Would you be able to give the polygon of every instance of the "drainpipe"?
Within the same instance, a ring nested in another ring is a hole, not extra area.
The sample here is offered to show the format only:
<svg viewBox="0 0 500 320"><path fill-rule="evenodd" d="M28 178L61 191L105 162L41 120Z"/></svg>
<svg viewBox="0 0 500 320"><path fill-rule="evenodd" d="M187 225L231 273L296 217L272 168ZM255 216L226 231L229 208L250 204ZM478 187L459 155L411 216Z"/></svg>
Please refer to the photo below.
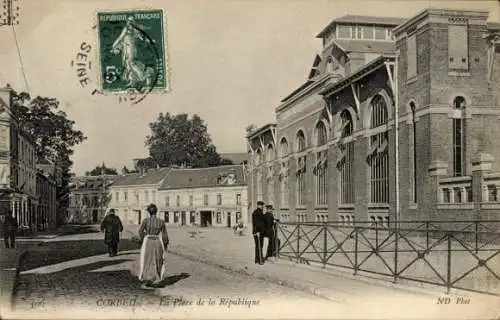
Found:
<svg viewBox="0 0 500 320"><path fill-rule="evenodd" d="M395 56L394 75L393 80L394 84L395 106L395 153L396 173L395 171L396 177L396 218L398 222L398 229L400 226L400 218L401 220L400 211L400 188L399 165L399 80L398 68L399 60L399 55L400 53L398 49Z"/></svg>

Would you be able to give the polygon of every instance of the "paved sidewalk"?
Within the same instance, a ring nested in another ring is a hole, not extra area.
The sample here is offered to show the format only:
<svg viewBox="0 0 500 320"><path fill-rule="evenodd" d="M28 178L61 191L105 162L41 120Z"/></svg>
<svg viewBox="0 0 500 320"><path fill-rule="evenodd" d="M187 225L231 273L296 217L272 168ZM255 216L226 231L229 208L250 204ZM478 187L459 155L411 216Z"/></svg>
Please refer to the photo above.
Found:
<svg viewBox="0 0 500 320"><path fill-rule="evenodd" d="M269 262L262 266L253 263L253 240L251 235L239 236L234 234L231 229L182 227L170 227L168 230L171 243L169 252L193 260L203 262L229 271L252 276L260 279L307 292L335 302L340 302L348 308L349 312L345 317L354 318L440 318L457 319L469 316L476 318L493 316L497 317L500 313L500 306L496 297L465 293L466 298L472 299L470 304L456 304L456 299L464 294L453 294L449 296L453 301L453 305L448 305L437 304L438 298L445 297L444 288L421 288L358 276L350 276L346 274L314 267L310 267L283 260L276 262ZM138 226L126 226L123 236L129 237L137 233Z"/></svg>

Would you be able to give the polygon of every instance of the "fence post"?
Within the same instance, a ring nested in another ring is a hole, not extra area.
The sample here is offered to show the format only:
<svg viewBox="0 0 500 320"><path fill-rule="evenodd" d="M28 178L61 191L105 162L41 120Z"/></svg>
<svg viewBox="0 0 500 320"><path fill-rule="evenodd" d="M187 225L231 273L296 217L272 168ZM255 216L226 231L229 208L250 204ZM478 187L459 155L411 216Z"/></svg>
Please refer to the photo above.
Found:
<svg viewBox="0 0 500 320"><path fill-rule="evenodd" d="M426 220L426 252L429 248L429 222L430 221Z"/></svg>
<svg viewBox="0 0 500 320"><path fill-rule="evenodd" d="M447 288L447 294L449 294L451 285L451 233L448 233L448 237L447 262L447 284L446 282Z"/></svg>
<svg viewBox="0 0 500 320"><path fill-rule="evenodd" d="M324 231L323 236L324 234L323 241L323 270L326 266L327 254L327 224L325 221L324 227Z"/></svg>
<svg viewBox="0 0 500 320"><path fill-rule="evenodd" d="M376 247L378 250L378 221L376 221L375 224L375 229L376 243Z"/></svg>
<svg viewBox="0 0 500 320"><path fill-rule="evenodd" d="M479 243L478 235L479 237L478 232L478 221L475 221L475 253L478 254L478 241Z"/></svg>
<svg viewBox="0 0 500 320"><path fill-rule="evenodd" d="M358 274L357 273L358 267L358 227L354 227L355 237L355 258L354 275Z"/></svg>
<svg viewBox="0 0 500 320"><path fill-rule="evenodd" d="M300 223L298 223L297 226L297 263L301 262L300 261Z"/></svg>
<svg viewBox="0 0 500 320"><path fill-rule="evenodd" d="M394 253L395 251L394 264L394 278L393 282L395 283L397 282L398 274L398 250L399 232L399 228L395 228L395 248Z"/></svg>

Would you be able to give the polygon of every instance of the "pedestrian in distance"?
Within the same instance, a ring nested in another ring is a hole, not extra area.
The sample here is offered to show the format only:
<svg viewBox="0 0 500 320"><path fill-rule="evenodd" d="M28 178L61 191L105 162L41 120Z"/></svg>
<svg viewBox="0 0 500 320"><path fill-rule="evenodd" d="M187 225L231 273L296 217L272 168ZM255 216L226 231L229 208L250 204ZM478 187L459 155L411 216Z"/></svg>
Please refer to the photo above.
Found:
<svg viewBox="0 0 500 320"><path fill-rule="evenodd" d="M115 215L115 210L111 208L101 224L101 231L105 231L104 242L107 243L109 256L112 257L116 256L118 252L118 247L120 239L120 234L123 230L123 226L121 221L119 217Z"/></svg>
<svg viewBox="0 0 500 320"><path fill-rule="evenodd" d="M2 228L2 232L4 240L5 248L15 248L16 244L15 245L18 227L18 223L16 218L12 216L12 212L10 210L7 215L2 215L1 218Z"/></svg>
<svg viewBox="0 0 500 320"><path fill-rule="evenodd" d="M166 270L166 257L169 241L168 233L166 228L165 221L157 217L157 207L155 204L151 204L146 208L150 215L149 217L143 220L139 230L139 236L142 240L142 244L140 252L140 260L138 278L140 281L144 281L143 287L150 287L158 284L164 279Z"/></svg>
<svg viewBox="0 0 500 320"><path fill-rule="evenodd" d="M257 207L252 214L252 231L254 239L255 247L255 263L262 265L264 264L263 249L264 236L265 232L265 225L263 209L265 203L259 200L257 203Z"/></svg>
<svg viewBox="0 0 500 320"><path fill-rule="evenodd" d="M274 218L273 211L273 205L269 204L265 206L266 212L264 215L265 231L264 236L267 241L264 241L268 244L265 248L266 255L265 256L264 261L267 261L270 257L272 261L275 256L276 248L276 236L275 223L276 219Z"/></svg>

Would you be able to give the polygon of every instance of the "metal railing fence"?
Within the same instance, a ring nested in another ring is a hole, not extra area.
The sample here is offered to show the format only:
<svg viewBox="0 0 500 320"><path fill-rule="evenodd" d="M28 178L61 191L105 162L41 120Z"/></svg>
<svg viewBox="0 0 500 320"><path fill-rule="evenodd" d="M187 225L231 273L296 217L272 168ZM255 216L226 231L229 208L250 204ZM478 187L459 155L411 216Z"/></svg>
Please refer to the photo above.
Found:
<svg viewBox="0 0 500 320"><path fill-rule="evenodd" d="M343 222L277 222L277 235L280 240L279 256L301 263L315 264L324 268L330 266L353 270L354 275L364 272L392 278L393 283L401 279L446 287L448 294L451 288L500 296L500 220L476 221L427 221L392 221L388 223L364 221L347 224Z"/></svg>

